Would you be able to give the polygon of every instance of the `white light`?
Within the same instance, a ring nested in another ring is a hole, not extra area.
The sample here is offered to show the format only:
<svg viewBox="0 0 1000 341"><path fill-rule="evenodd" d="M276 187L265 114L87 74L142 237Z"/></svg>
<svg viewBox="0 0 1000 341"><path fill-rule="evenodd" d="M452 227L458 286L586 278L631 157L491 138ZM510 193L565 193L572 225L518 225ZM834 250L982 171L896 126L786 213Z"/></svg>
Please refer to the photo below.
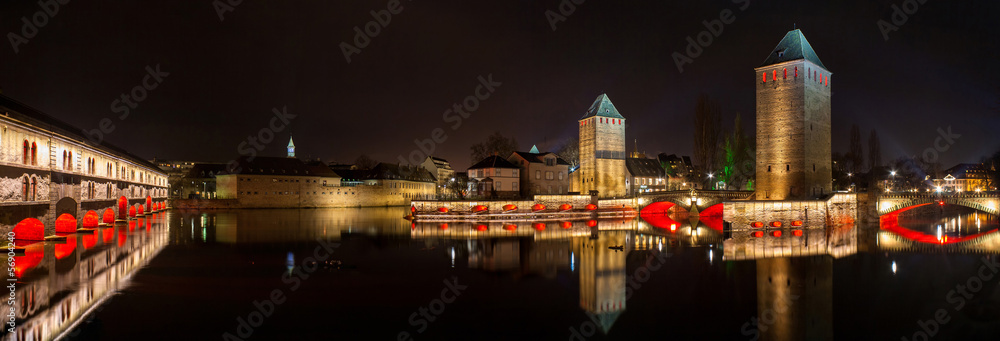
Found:
<svg viewBox="0 0 1000 341"><path fill-rule="evenodd" d="M571 271L575 271L575 257L573 252L571 252Z"/></svg>
<svg viewBox="0 0 1000 341"><path fill-rule="evenodd" d="M891 266L892 270L892 271L895 275L897 272L897 265L895 261L893 261Z"/></svg>
<svg viewBox="0 0 1000 341"><path fill-rule="evenodd" d="M891 176L895 176L896 174L896 172L895 171L891 171Z"/></svg>

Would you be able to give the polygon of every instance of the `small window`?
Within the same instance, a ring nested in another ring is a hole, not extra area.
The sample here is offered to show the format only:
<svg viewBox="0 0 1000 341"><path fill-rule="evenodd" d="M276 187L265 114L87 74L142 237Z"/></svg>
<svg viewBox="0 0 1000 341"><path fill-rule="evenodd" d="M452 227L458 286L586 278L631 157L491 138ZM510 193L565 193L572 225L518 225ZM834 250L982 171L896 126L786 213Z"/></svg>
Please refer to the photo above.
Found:
<svg viewBox="0 0 1000 341"><path fill-rule="evenodd" d="M769 165L767 169L767 172L771 172L772 170L771 171L771 166Z"/></svg>
<svg viewBox="0 0 1000 341"><path fill-rule="evenodd" d="M775 70L777 69L773 70L772 76L772 80L776 81L777 77L777 70Z"/></svg>
<svg viewBox="0 0 1000 341"><path fill-rule="evenodd" d="M794 77L797 78L798 76L798 70L796 66L794 69Z"/></svg>
<svg viewBox="0 0 1000 341"><path fill-rule="evenodd" d="M762 82L765 83L766 83L767 76L766 78L766 73L763 73L762 78Z"/></svg>
<svg viewBox="0 0 1000 341"><path fill-rule="evenodd" d="M783 79L787 79L787 68L783 68Z"/></svg>
<svg viewBox="0 0 1000 341"><path fill-rule="evenodd" d="M813 171L815 172L816 171L816 167L814 163L812 166L813 166Z"/></svg>
<svg viewBox="0 0 1000 341"><path fill-rule="evenodd" d="M786 171L790 171L790 165L786 164Z"/></svg>

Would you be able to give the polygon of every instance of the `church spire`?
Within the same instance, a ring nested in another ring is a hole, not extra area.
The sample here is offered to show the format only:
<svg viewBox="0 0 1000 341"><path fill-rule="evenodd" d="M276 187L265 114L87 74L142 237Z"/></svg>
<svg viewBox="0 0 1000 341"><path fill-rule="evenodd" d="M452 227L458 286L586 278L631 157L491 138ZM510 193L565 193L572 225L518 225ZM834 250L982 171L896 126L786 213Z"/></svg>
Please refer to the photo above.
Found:
<svg viewBox="0 0 1000 341"><path fill-rule="evenodd" d="M295 156L295 146L292 137L290 136L289 142L286 148L287 148L287 157L292 158L296 157Z"/></svg>

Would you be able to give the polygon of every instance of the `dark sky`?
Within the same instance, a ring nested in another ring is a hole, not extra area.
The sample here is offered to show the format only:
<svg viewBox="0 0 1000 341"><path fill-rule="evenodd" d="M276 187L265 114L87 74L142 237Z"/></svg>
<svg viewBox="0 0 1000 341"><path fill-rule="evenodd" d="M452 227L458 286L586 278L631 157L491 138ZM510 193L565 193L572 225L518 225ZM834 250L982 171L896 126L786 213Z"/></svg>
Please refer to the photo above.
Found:
<svg viewBox="0 0 1000 341"><path fill-rule="evenodd" d="M15 54L7 32L21 33L22 19L42 10L36 1L4 1L0 26L7 38L0 48L0 84L5 94L82 128L93 129L103 117L113 118L117 128L106 139L143 157L221 162L237 157L239 143L268 125L272 108L285 106L296 117L263 152L268 155L283 155L289 132L294 134L300 156L349 163L362 153L390 163L415 149L414 139L429 139L434 128L444 128L449 138L434 151L461 170L469 166L469 146L496 130L517 138L523 151L535 144L553 151L578 131L576 121L599 94L605 91L628 121L627 140L638 139L641 151L691 154L693 112L697 95L704 93L720 102L727 127L739 111L750 129L754 112L754 71L793 24L801 29L832 74L834 151L846 151L851 123L860 125L864 137L877 128L885 160L933 147L939 127L963 136L940 155L943 166L973 161L1000 148L1000 113L995 110L1000 96L1000 25L996 22L1000 1L927 1L885 41L876 21L889 20L897 1L752 1L744 12L733 1L584 1L553 33L544 11L557 10L561 1L402 1L403 10L348 64L338 45L354 41L354 28L372 21L371 10L384 10L388 1L243 1L221 21L211 1L69 1ZM736 19L680 74L670 55L685 50L686 38L705 30L702 20L716 20L723 9L734 10ZM478 76L490 74L503 85L454 131L442 118L443 112L474 92ZM111 109L111 102L141 83L149 65L171 74L123 121Z"/></svg>

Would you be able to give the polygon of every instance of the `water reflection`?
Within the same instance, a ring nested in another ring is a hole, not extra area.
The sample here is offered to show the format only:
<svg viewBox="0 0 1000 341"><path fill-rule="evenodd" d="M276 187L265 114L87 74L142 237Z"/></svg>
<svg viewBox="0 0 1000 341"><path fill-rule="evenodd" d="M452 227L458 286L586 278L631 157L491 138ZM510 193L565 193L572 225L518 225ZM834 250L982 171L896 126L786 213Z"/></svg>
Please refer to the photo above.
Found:
<svg viewBox="0 0 1000 341"><path fill-rule="evenodd" d="M906 251L937 250L960 252L989 253L1000 253L1000 223L995 216L959 206L945 205L925 205L914 209L890 213L880 218L880 230L878 234L877 241L880 248L888 250Z"/></svg>
<svg viewBox="0 0 1000 341"><path fill-rule="evenodd" d="M90 310L98 306L121 288L127 285L129 277L157 254L167 243L167 220L162 212L134 221L79 234L63 234L64 241L34 242L29 244L17 243L25 248L24 254L15 256L15 274L17 278L15 294L17 301L15 305L16 325L14 334L4 329L3 340L50 340L66 332ZM135 224L148 228L133 232Z"/></svg>

